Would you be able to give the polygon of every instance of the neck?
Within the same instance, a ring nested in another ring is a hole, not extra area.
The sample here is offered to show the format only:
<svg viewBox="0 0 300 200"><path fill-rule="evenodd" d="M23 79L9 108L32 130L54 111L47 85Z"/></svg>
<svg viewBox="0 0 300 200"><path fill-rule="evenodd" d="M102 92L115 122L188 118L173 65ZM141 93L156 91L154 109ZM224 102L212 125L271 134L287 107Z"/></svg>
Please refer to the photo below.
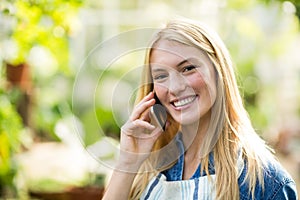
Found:
<svg viewBox="0 0 300 200"><path fill-rule="evenodd" d="M192 124L182 126L182 132L183 142L186 150L185 155L188 158L194 159L195 158L201 158L201 148L203 140L208 133L207 133L210 122L210 114L207 114L207 115L200 118L202 119Z"/></svg>

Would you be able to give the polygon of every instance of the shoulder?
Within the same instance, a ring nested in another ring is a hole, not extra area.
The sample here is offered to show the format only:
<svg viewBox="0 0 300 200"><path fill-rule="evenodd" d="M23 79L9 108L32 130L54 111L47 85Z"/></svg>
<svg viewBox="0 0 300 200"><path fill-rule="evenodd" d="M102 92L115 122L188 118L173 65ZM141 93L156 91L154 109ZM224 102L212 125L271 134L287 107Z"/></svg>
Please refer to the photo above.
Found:
<svg viewBox="0 0 300 200"><path fill-rule="evenodd" d="M297 199L296 185L294 181L287 171L283 168L279 162L273 159L267 161L267 166L265 166L263 171L264 181L264 185L257 184L255 188L255 195L254 199L263 199L272 200L279 199L283 200L287 199L292 200ZM248 185L245 181L245 176L248 168L244 167L243 171L238 180L240 188L240 193L241 199L251 199L251 195L248 191Z"/></svg>
<svg viewBox="0 0 300 200"><path fill-rule="evenodd" d="M297 199L296 185L294 181L288 172L283 168L279 162L275 161L271 162L269 162L268 166L265 168L264 173L264 189L266 196L267 194L267 199Z"/></svg>

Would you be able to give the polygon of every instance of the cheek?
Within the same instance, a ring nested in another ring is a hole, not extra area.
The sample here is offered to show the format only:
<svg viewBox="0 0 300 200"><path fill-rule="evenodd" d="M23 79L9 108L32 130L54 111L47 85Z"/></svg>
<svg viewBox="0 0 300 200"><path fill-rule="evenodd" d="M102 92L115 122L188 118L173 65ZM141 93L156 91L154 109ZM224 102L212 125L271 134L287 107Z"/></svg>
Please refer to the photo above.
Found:
<svg viewBox="0 0 300 200"><path fill-rule="evenodd" d="M214 70L209 67L205 67L207 68L202 68L198 70L198 73L193 74L194 76L190 79L191 81L191 85L195 86L193 87L206 88L215 88L216 86L216 79L215 75Z"/></svg>
<svg viewBox="0 0 300 200"><path fill-rule="evenodd" d="M207 87L207 82L208 84L207 80L203 79L205 78L199 74L196 75L188 78L187 80L189 87L194 89L195 91L196 92L200 92L198 91L202 90Z"/></svg>
<svg viewBox="0 0 300 200"><path fill-rule="evenodd" d="M192 89L197 93L201 93L201 95L203 95L209 98L211 98L211 101L214 101L216 94L216 83L214 77L206 77L198 75L199 76L192 78L194 79L190 79L189 84Z"/></svg>
<svg viewBox="0 0 300 200"><path fill-rule="evenodd" d="M164 86L159 84L154 84L154 89L155 93L159 100L163 102L164 101L167 99L163 99L167 97L168 90L167 87Z"/></svg>
<svg viewBox="0 0 300 200"><path fill-rule="evenodd" d="M213 104L216 98L216 84L212 79L209 83L205 83L205 86L203 86L205 93L204 95L206 96L207 100L208 101L212 102L210 103Z"/></svg>

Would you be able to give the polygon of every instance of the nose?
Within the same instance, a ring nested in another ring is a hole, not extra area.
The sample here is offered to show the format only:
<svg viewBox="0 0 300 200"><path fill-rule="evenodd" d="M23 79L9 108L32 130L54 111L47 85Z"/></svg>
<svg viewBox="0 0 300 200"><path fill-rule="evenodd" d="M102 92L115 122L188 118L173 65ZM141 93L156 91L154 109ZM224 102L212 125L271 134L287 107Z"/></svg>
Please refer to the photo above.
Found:
<svg viewBox="0 0 300 200"><path fill-rule="evenodd" d="M186 89L186 88L188 84L187 85L187 80L185 80L185 79L181 74L174 72L176 73L172 73L172 75L170 75L169 83L169 87L168 88L170 93L175 94L173 95L177 95L179 94Z"/></svg>

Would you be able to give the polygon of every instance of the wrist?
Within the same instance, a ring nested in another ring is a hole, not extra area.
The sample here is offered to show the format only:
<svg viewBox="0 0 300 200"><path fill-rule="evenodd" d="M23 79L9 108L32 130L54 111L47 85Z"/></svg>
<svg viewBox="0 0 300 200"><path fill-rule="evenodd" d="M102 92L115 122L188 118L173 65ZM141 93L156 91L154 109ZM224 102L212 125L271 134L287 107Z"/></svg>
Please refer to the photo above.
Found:
<svg viewBox="0 0 300 200"><path fill-rule="evenodd" d="M134 161L129 161L125 159L119 159L116 164L115 166L115 170L120 171L118 172L129 173L135 174L138 173L139 170L142 164L143 163L136 160Z"/></svg>
<svg viewBox="0 0 300 200"><path fill-rule="evenodd" d="M150 154L135 153L123 151L121 150L116 162L115 169L119 171L131 173L137 173L139 170L141 166L145 161L149 155Z"/></svg>

